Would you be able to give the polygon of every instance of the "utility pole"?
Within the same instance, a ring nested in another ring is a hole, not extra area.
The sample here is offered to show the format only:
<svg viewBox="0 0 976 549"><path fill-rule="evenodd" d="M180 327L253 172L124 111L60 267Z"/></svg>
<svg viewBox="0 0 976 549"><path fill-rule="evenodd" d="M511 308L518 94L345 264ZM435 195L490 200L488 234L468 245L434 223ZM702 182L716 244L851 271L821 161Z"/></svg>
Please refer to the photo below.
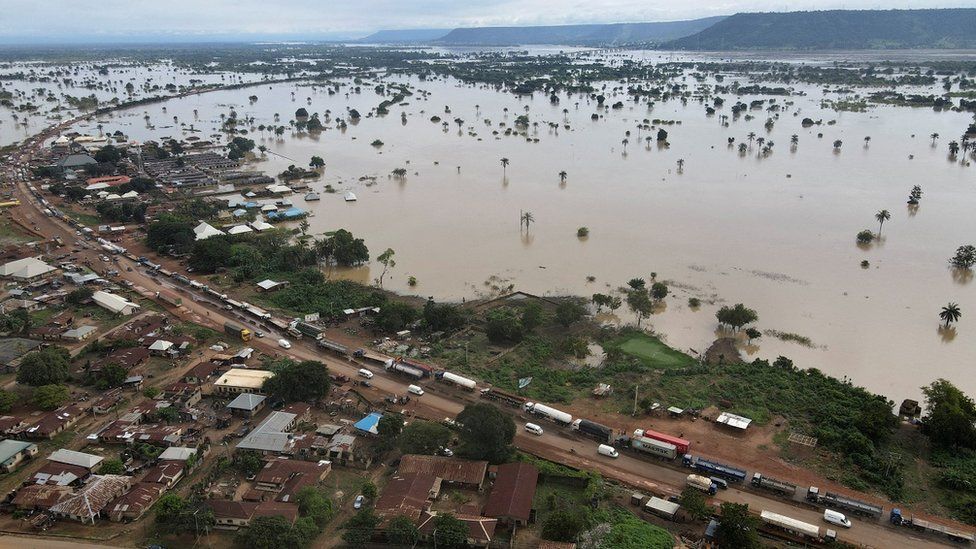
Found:
<svg viewBox="0 0 976 549"><path fill-rule="evenodd" d="M632 416L636 416L637 410L639 385L635 385L634 407L633 410Z"/></svg>

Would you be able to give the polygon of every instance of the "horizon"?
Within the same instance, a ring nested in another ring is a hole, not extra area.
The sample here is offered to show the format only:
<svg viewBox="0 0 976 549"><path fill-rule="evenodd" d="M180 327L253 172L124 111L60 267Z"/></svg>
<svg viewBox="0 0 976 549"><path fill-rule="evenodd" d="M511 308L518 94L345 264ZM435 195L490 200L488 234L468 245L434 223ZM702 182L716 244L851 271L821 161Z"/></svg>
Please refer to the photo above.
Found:
<svg viewBox="0 0 976 549"><path fill-rule="evenodd" d="M476 6L443 0L428 0L404 7L389 0L366 0L376 11L336 7L324 24L313 18L320 12L313 0L287 0L272 14L265 12L258 0L239 0L231 6L228 0L216 0L203 7L184 0L174 0L165 6L144 6L134 11L119 0L107 0L105 9L92 13L64 0L13 8L17 0L0 0L0 7L8 15L0 25L0 46L141 45L165 45L203 43L308 42L342 42L362 40L377 32L442 31L446 34L454 29L497 27L519 28L676 22L730 16L741 13L784 13L818 11L902 11L932 9L972 9L976 6L957 0L929 6L904 1L881 8L866 1L843 2L812 0L800 5L776 6L772 0L733 1L718 8L699 6L703 0L692 0L680 10L636 0L603 0L598 3L577 3L578 8L554 16L542 0L515 3L511 0L495 0ZM431 10L444 11L443 15L430 16ZM36 21L46 22L40 28Z"/></svg>

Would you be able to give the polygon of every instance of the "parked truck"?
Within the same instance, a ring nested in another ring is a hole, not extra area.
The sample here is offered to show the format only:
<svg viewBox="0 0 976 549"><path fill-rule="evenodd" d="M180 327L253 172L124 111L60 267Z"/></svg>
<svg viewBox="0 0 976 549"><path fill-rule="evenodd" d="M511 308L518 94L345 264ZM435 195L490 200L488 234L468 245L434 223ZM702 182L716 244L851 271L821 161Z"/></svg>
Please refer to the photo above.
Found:
<svg viewBox="0 0 976 549"><path fill-rule="evenodd" d="M435 373L435 378L441 381L452 384L469 391L473 391L477 385L474 380L449 372L443 372Z"/></svg>
<svg viewBox="0 0 976 549"><path fill-rule="evenodd" d="M693 468L701 472L729 480L735 482L741 482L745 480L747 472L741 469L688 454L684 454L682 461L685 466Z"/></svg>
<svg viewBox="0 0 976 549"><path fill-rule="evenodd" d="M695 488L711 495L715 495L717 491L717 485L709 478L694 474L688 474L686 481L687 486Z"/></svg>
<svg viewBox="0 0 976 549"><path fill-rule="evenodd" d="M829 507L838 508L856 514L876 518L882 517L883 507L851 498L846 496L830 492L821 492L818 487L812 486L808 490L805 500L816 503Z"/></svg>
<svg viewBox="0 0 976 549"><path fill-rule="evenodd" d="M243 341L249 341L251 338L251 331L248 329L235 324L229 322L225 322L224 326L224 330L226 334L234 336L239 338Z"/></svg>
<svg viewBox="0 0 976 549"><path fill-rule="evenodd" d="M317 345L322 348L333 352L341 356L349 356L349 351L348 347L337 342L323 338L318 340Z"/></svg>
<svg viewBox="0 0 976 549"><path fill-rule="evenodd" d="M410 377L414 379L421 379L425 377L425 373L423 370L419 369L400 361L389 359L385 366L387 371L399 373Z"/></svg>
<svg viewBox="0 0 976 549"><path fill-rule="evenodd" d="M156 291L156 298L169 304L178 307L182 305L182 298L178 296L173 295L166 292Z"/></svg>
<svg viewBox="0 0 976 549"><path fill-rule="evenodd" d="M678 454L676 445L645 437L630 437L629 444L632 449L660 458L668 460L674 460Z"/></svg>
<svg viewBox="0 0 976 549"><path fill-rule="evenodd" d="M510 406L518 408L522 408L526 399L522 397L493 388L486 388L481 390L480 395L483 399L501 402Z"/></svg>
<svg viewBox="0 0 976 549"><path fill-rule="evenodd" d="M634 431L634 437L644 437L668 443L675 446L679 454L683 455L688 453L690 449L690 441L674 436L648 429L638 429Z"/></svg>
<svg viewBox="0 0 976 549"><path fill-rule="evenodd" d="M613 441L614 434L613 429L598 423L585 419L580 418L572 422L572 430L573 430L590 437L602 443L609 444Z"/></svg>
<svg viewBox="0 0 976 549"><path fill-rule="evenodd" d="M763 475L759 472L755 472L751 480L751 484L756 487L765 489L779 494L785 496L791 497L796 494L797 486L794 484Z"/></svg>
<svg viewBox="0 0 976 549"><path fill-rule="evenodd" d="M306 322L299 321L294 324L295 329L302 334L318 341L322 339L324 335L324 330L321 328Z"/></svg>
<svg viewBox="0 0 976 549"><path fill-rule="evenodd" d="M889 519L890 523L897 526L905 526L919 531L946 537L954 542L963 543L971 543L976 541L976 536L971 533L923 519L910 515L906 517L902 513L900 509L895 508L890 511Z"/></svg>
<svg viewBox="0 0 976 549"><path fill-rule="evenodd" d="M560 425L568 426L572 424L573 419L572 415L540 403L527 402L523 407L524 411L539 416L547 418Z"/></svg>

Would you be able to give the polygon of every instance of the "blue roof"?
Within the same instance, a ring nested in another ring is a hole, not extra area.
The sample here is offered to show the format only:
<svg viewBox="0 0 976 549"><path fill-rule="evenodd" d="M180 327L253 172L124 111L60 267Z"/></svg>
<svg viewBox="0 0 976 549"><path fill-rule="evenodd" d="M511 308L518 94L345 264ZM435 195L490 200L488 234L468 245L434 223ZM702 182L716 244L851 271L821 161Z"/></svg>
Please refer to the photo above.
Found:
<svg viewBox="0 0 976 549"><path fill-rule="evenodd" d="M267 217L272 220L277 219L289 219L301 217L307 214L302 208L293 207L286 210L279 212L272 212L268 213Z"/></svg>
<svg viewBox="0 0 976 549"><path fill-rule="evenodd" d="M358 430L374 434L378 434L377 426L382 414L377 412L373 412L354 424L354 427Z"/></svg>

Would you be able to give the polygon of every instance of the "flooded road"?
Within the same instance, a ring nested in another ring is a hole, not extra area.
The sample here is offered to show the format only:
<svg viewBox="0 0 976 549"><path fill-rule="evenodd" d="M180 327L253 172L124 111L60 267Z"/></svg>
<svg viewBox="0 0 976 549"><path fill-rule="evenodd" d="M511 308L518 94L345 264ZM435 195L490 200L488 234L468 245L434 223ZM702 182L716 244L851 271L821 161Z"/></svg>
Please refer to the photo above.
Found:
<svg viewBox="0 0 976 549"><path fill-rule="evenodd" d="M796 86L807 96L726 96L725 106L709 117L702 102L658 101L651 109L606 89L607 105L624 100L623 109L603 109L586 96L560 96L558 105L542 94L519 97L452 81L401 80L430 95L413 94L383 117L365 117L383 99L364 83L361 93L328 95L322 87L274 85L188 97L138 108L79 125L78 131L97 133L96 123L137 140L190 136L171 122L174 116L211 135L231 108L253 124L288 124L297 108L343 118L351 107L365 114L358 123L312 135L290 130L280 137L254 129L248 136L269 150L249 165L275 176L290 164L306 167L312 154L327 161L323 176L309 184L318 193L328 184L338 191L306 204L301 191L290 197L296 206L312 211L310 233L345 228L364 238L374 257L389 247L396 251L396 264L384 287L400 292L456 301L507 289L550 295L607 293L638 277L669 281L673 293L648 324L676 349L704 351L716 335L715 311L723 304L743 303L759 312L758 328L807 337L810 344L781 341L769 333L746 350L749 356L773 359L784 354L801 367L815 367L900 400L920 396L919 387L943 376L971 394L976 392L976 378L969 373L976 348L974 285L954 277L946 262L958 246L976 241L976 171L947 158L947 142L959 137L973 118L970 114L898 107L874 107L863 113L822 110L820 86ZM733 121L729 107L737 100L772 99L784 108L769 132L763 125L774 114L758 108ZM879 241L865 250L854 243L861 229L879 230L873 214L884 208L892 212ZM636 128L644 118L681 121L667 126L669 147L644 139L657 133ZM939 330L938 310L949 301L960 303L964 317L953 330ZM750 132L776 145L764 157L756 140L743 155L737 149ZM529 116L528 138L503 135L520 114ZM367 283L379 276L375 264L341 274ZM916 212L905 204L913 185L920 185L925 194ZM535 220L526 231L518 220L528 210ZM626 306L616 312L622 322L635 322ZM801 128L803 117L823 120L823 125ZM687 306L690 296L704 301L697 311ZM359 201L343 202L343 192L352 190ZM396 167L408 170L403 180L390 175ZM155 123L170 126L148 129L145 114ZM577 228L588 227L589 237L577 238Z"/></svg>

